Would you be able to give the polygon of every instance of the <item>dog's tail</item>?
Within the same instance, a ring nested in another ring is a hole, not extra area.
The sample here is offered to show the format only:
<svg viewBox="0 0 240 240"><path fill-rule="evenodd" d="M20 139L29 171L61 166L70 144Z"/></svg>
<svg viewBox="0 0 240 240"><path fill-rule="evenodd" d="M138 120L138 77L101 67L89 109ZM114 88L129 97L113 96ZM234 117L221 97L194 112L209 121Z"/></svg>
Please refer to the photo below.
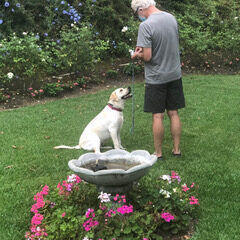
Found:
<svg viewBox="0 0 240 240"><path fill-rule="evenodd" d="M80 149L82 148L78 145L74 146L70 147L72 146L61 145L59 146L54 147L54 149Z"/></svg>

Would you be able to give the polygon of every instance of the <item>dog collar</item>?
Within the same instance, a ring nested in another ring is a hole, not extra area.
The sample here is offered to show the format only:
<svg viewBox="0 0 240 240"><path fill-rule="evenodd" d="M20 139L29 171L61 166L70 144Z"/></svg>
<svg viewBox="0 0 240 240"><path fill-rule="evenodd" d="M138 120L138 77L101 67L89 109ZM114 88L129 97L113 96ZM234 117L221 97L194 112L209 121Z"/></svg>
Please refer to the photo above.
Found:
<svg viewBox="0 0 240 240"><path fill-rule="evenodd" d="M114 107L113 105L109 103L108 106L112 109L117 111L122 112L122 109Z"/></svg>

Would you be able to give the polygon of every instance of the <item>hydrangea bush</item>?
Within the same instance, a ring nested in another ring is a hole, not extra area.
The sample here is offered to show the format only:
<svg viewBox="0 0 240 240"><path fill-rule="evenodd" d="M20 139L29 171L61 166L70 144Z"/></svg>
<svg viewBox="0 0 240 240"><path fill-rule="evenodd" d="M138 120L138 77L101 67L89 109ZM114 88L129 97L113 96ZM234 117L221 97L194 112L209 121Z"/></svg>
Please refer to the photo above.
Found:
<svg viewBox="0 0 240 240"><path fill-rule="evenodd" d="M191 222L196 215L194 214L198 208L199 202L196 193L197 188L195 182L189 185L181 183L181 179L176 172L172 171L170 175L164 175L155 180L151 178L151 185L145 177L139 184L136 189L131 191L127 196L118 194L114 195L102 192L99 194L94 186L83 181L75 174L68 176L66 181L59 182L56 189L50 189L47 185L43 186L42 190L34 196L34 202L31 208L32 217L29 231L25 233L25 238L29 240L50 239L58 240L75 239L87 240L94 239L102 240L117 239L162 239L161 234L166 231L169 234L175 234L187 230Z"/></svg>

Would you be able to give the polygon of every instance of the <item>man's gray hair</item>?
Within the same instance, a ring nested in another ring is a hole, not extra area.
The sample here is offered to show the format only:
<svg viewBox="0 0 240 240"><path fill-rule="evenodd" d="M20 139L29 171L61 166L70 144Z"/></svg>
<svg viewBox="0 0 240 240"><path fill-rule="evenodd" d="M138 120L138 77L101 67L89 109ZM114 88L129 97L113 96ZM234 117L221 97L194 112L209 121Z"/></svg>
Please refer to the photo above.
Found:
<svg viewBox="0 0 240 240"><path fill-rule="evenodd" d="M134 12L136 12L138 8L148 8L150 6L155 6L156 4L157 3L153 0L132 0L131 7L132 8Z"/></svg>

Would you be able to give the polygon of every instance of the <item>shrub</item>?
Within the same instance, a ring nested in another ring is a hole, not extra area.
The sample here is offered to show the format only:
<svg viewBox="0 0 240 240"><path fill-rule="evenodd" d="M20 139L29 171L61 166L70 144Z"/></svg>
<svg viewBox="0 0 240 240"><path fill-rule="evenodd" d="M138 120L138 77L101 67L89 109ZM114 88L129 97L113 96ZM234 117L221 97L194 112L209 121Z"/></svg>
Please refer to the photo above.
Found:
<svg viewBox="0 0 240 240"><path fill-rule="evenodd" d="M43 51L41 47L38 44L37 39L34 35L23 32L21 38L13 34L10 39L3 39L0 43L0 85L7 84L6 77L8 78L8 84L10 83L17 86L25 86L29 85L37 79L42 79L49 72L51 72L51 64L52 60L50 56L48 51ZM6 75L10 73L14 74L12 78Z"/></svg>
<svg viewBox="0 0 240 240"><path fill-rule="evenodd" d="M34 196L34 203L30 211L34 214L31 220L30 232L27 232L25 237L30 240L37 239L55 239L55 240L78 239L162 239L160 234L162 230L175 234L187 229L199 203L196 197L196 187L193 182L189 188L185 183L182 186L180 177L173 170L171 175L163 175L158 180L151 179L151 185L149 180L141 182L138 188L127 197L123 195L116 194L115 197L103 192L97 197L98 194L95 187L84 182L78 176L74 175L68 176L67 180L58 184L57 189L50 190L48 186L44 186L42 190Z"/></svg>
<svg viewBox="0 0 240 240"><path fill-rule="evenodd" d="M125 74L130 76L134 73L135 74L141 73L139 72L143 71L143 67L139 64L131 63L127 65L123 68L123 73L125 73Z"/></svg>

